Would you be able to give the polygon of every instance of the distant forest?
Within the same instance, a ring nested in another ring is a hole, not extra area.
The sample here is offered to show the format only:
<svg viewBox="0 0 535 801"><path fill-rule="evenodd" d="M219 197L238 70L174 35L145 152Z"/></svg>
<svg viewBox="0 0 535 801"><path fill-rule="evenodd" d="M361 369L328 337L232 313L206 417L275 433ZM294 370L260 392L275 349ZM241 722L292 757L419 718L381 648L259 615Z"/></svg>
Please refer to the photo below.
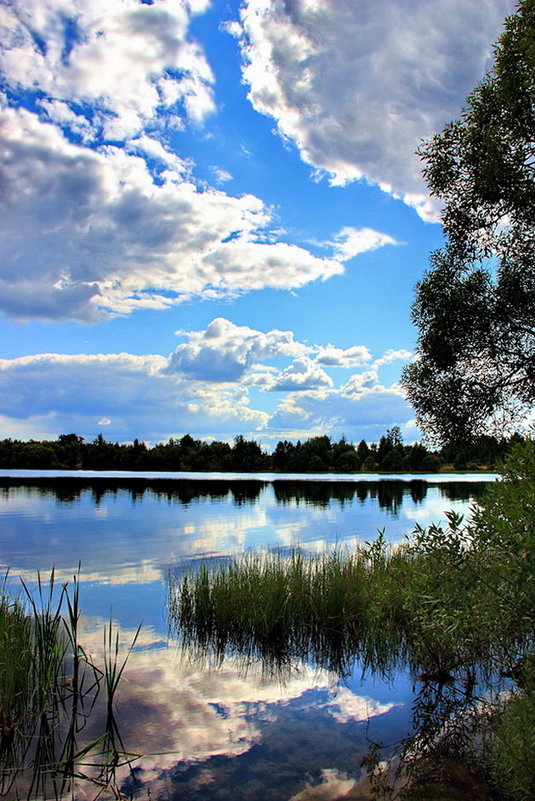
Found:
<svg viewBox="0 0 535 801"><path fill-rule="evenodd" d="M74 433L61 435L54 441L25 441L6 439L0 441L0 468L120 470L149 471L217 471L310 473L325 472L437 472L442 469L467 470L494 469L503 461L515 443L524 440L518 433L507 439L484 434L468 444L447 446L438 451L431 451L420 443L404 445L399 426L393 426L377 442L368 444L364 439L357 446L342 437L337 443L328 436L316 436L302 442L279 441L272 454L264 451L256 441L236 436L232 444L218 441L206 442L195 439L188 434L151 447L136 439L132 444L108 443L100 433L91 443Z"/></svg>

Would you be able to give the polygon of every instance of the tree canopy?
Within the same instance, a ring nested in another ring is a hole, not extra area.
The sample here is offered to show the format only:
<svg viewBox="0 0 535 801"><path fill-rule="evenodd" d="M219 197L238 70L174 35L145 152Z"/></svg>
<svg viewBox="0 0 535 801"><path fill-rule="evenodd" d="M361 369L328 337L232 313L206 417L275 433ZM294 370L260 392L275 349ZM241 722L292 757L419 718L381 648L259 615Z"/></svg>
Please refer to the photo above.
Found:
<svg viewBox="0 0 535 801"><path fill-rule="evenodd" d="M443 201L442 220L446 237L446 247L432 255L430 269L418 286L412 313L419 330L418 359L404 370L403 383L416 412L419 425L429 438L441 443L460 442L489 431L507 432L517 427L535 401L535 0L522 0L516 14L506 19L504 32L495 49L495 62L492 70L469 97L462 115L421 147L419 153L424 162L424 172L432 195Z"/></svg>

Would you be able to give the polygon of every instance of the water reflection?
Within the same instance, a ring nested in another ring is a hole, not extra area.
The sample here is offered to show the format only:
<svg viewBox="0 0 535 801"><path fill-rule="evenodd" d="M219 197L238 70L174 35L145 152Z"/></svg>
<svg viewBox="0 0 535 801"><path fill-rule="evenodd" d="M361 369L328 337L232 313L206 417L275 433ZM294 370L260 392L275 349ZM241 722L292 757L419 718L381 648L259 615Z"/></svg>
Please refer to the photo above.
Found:
<svg viewBox="0 0 535 801"><path fill-rule="evenodd" d="M267 482L259 481L214 481L164 480L151 481L143 479L129 481L108 479L101 480L95 479L86 481L82 479L50 479L46 478L26 480L1 478L0 483L0 493L3 500L8 501L12 493L23 490L29 495L35 494L41 497L54 497L60 503L70 504L79 502L84 495L89 495L96 506L109 497L116 497L120 493L126 493L134 503L147 495L151 495L161 500L177 502L186 507L192 502L202 499L216 500L230 497L237 506L257 501Z"/></svg>
<svg viewBox="0 0 535 801"><path fill-rule="evenodd" d="M194 652L186 649L177 654L176 646L163 644L158 632L146 627L130 657L118 694L117 723L124 737L125 749L138 755L131 772L128 766L117 767L116 782L126 797L205 801L238 797L251 801L264 797L284 801L301 791L306 781L320 782L324 771L344 772L356 779L360 774L359 759L374 738L384 740L403 736L407 729L408 688L399 685L394 688L375 687L371 681L357 692L341 685L335 675L295 661L284 676L266 676L260 663L251 663L245 672L241 660L230 657L217 668L198 660ZM97 633L100 622L95 620L92 626L86 626L85 644L88 650L98 649ZM121 631L121 644L128 643L133 633L125 629ZM98 715L91 725L98 726Z"/></svg>
<svg viewBox="0 0 535 801"><path fill-rule="evenodd" d="M69 775L58 751L38 773L18 774L17 783L0 794L8 798L47 799L69 797L84 801L117 798L157 798L168 801L226 801L238 797L245 800L300 801L371 799L369 782L363 775L361 760L377 742L382 745L382 757L390 757L399 743L411 732L411 715L427 736L441 734L446 719L454 726L462 698L465 710L478 703L473 685L460 681L454 685L423 684L411 711L411 681L398 674L389 686L375 682L371 676L362 684L358 666L345 684L334 674L297 661L285 666L284 673L267 675L262 662L249 662L247 672L240 658L230 655L218 667L199 660L195 650L184 648L180 653L151 627L144 627L131 654L117 694L116 725L130 758L109 763L105 777L99 764L82 755ZM98 703L88 710L83 730L77 734L76 750L83 755L83 746L97 737L106 725L106 704ZM104 619L84 619L80 636L85 652L99 656L102 651L101 631ZM124 656L136 632L119 628L120 660Z"/></svg>
<svg viewBox="0 0 535 801"><path fill-rule="evenodd" d="M92 612L106 615L111 607L123 624L134 625L140 620L163 627L162 611L166 577L170 566L201 558L224 558L259 548L289 548L298 545L311 552L322 552L336 542L352 545L357 541L369 541L383 528L389 541L400 542L418 523L424 526L443 517L445 508L465 513L471 500L478 497L485 483L435 484L419 480L374 482L294 481L165 480L83 479L41 479L0 479L0 559L13 577L20 576L33 582L37 570L48 571L54 566L59 580L69 580L81 561L80 580L90 587L83 593Z"/></svg>
<svg viewBox="0 0 535 801"><path fill-rule="evenodd" d="M89 496L96 506L108 498L115 498L121 493L126 494L133 504L149 496L165 501L178 503L185 507L203 499L215 501L227 499L237 506L257 503L261 495L271 484L265 481L183 480L159 480L153 481L146 479L131 480L109 479L86 481L82 479L49 479L45 478L26 480L2 478L0 482L0 497L3 502L8 502L12 496L23 492L28 496L36 495L41 498L52 497L60 504L76 504L85 496ZM343 507L356 501L363 504L368 500L376 501L379 508L396 517L401 507L410 499L414 505L425 501L430 488L436 488L441 498L452 501L469 501L482 495L486 481L470 482L454 481L436 484L431 481L415 479L410 481L392 480L347 482L305 481L284 481L276 480L272 482L273 495L277 503L283 506L298 506L302 504L325 509L334 502Z"/></svg>
<svg viewBox="0 0 535 801"><path fill-rule="evenodd" d="M295 660L354 680L359 671L362 679L379 677L384 681L397 681L408 672L417 691L412 701L412 717L404 716L404 730L396 740L391 729L385 742L384 731L368 729L369 761L398 754L400 772L383 777L388 781L411 782L411 798L466 798L479 787L481 778L467 769L487 733L506 684L496 668L530 645L516 631L501 634L499 646L485 636L467 648L461 633L450 638L438 626L431 641L420 622L399 603L398 579L403 579L399 551L394 555L387 578L379 552L370 547L370 559L351 561L350 555L325 557L312 563L298 553L286 559L281 555L250 558L211 573L202 567L199 573L170 580L169 610L171 626L183 648L224 667L229 654L244 667L259 660L264 674L285 679ZM362 783L338 777L321 782L316 793L326 792L325 798L364 798ZM418 787L428 779L424 771L437 772L438 767L458 773L452 786L462 787L461 795L449 794L447 774L436 782L437 796L418 795ZM367 759L365 746L360 740L360 758ZM319 797L310 791L296 798ZM344 722L342 709L336 717Z"/></svg>
<svg viewBox="0 0 535 801"><path fill-rule="evenodd" d="M116 770L131 767L131 756L125 753L115 714L115 695L128 655L128 650L120 663L111 624L104 624L99 632L100 656L97 664L94 654L81 644L78 590L76 579L71 592L64 587L58 592L52 576L40 585L40 595L28 598L28 610L12 598L2 595L0 681L0 796L12 799L56 799L98 797L109 792L117 798ZM80 795L75 790L78 783L82 788Z"/></svg>
<svg viewBox="0 0 535 801"><path fill-rule="evenodd" d="M127 643L139 621L145 622L141 638L131 657L119 694L118 722L126 750L143 755L134 764L135 784L126 765L117 772L122 794L167 799L270 799L315 798L304 784L323 787L324 797L335 798L335 792L361 792L359 760L373 742L391 743L405 736L410 729L411 679L402 673L394 673L391 686L369 676L363 683L360 664L352 673L347 665L344 683L332 671L313 668L308 657L286 659L284 675L266 674L265 665L248 659L248 673L236 652L216 671L213 666L193 661L194 649L182 660L167 643L166 582L170 567L204 560L220 561L241 553L267 548L282 549L301 544L307 552L322 552L336 542L347 543L373 539L377 530L384 528L390 541L400 541L417 520L423 525L442 516L450 506L462 513L480 493L485 483L437 484L423 480L372 482L362 481L202 480L156 480L151 479L0 479L0 559L16 575L34 583L37 570L47 571L55 564L58 580L69 580L80 562L84 613L109 621L111 613ZM87 627L85 643L89 652L98 653L102 619ZM101 708L87 725L83 737L95 737L105 711ZM75 797L85 798L81 789Z"/></svg>

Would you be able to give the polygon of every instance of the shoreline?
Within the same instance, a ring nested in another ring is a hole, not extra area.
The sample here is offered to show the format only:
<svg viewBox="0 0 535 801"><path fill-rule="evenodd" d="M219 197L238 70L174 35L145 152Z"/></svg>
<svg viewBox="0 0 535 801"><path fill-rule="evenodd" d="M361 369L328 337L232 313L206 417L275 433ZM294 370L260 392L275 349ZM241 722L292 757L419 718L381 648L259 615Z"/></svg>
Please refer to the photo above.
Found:
<svg viewBox="0 0 535 801"><path fill-rule="evenodd" d="M0 482L4 479L60 479L83 480L115 480L119 479L145 481L173 480L180 481L188 480L197 481L262 481L270 484L277 481L330 482L358 483L363 482L396 481L410 482L415 481L437 484L455 481L468 483L486 481L490 482L500 479L500 473L491 472L391 473L384 472L368 473L286 473L264 472L182 471L72 470L50 468L46 469L4 468L0 470Z"/></svg>

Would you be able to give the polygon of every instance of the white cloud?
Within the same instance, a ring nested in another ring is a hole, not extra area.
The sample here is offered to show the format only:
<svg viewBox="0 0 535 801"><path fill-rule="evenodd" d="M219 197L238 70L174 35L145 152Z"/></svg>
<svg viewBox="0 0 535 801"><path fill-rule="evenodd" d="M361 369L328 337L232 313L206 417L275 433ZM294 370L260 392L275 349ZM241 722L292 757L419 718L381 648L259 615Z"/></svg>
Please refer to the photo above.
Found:
<svg viewBox="0 0 535 801"><path fill-rule="evenodd" d="M118 689L117 723L128 752L141 755L133 762L144 791L155 797L167 796L169 773L179 764L197 763L215 756L238 757L263 740L262 721L275 721L294 700L298 698L300 711L316 710L317 698L325 696L336 680L333 675L298 662L290 663L284 681L277 675L266 675L260 663L250 660L246 671L240 658L229 658L216 670L203 670L204 664L189 652L178 653L173 645L163 648L161 634L146 628L141 631L136 648L129 652L123 680ZM85 650L97 660L102 660L102 619L85 622L81 636ZM96 737L104 723L106 708L99 698L81 738L87 741ZM117 628L121 658L126 655L135 631ZM383 712L383 704L354 696L353 706L368 705L371 717ZM115 779L128 778L129 765L121 765ZM334 782L335 771L323 771L324 781ZM315 798L331 799L336 796L332 793ZM349 785L339 784L337 790L348 789ZM83 785L79 791L83 795Z"/></svg>
<svg viewBox="0 0 535 801"><path fill-rule="evenodd" d="M320 364L329 367L338 367L349 368L359 366L363 363L371 359L371 354L367 347L360 345L343 349L330 345L325 346L320 346L317 351L316 361Z"/></svg>
<svg viewBox="0 0 535 801"><path fill-rule="evenodd" d="M389 349L384 353L382 357L374 361L373 366L374 368L378 368L384 365L392 362L398 360L402 360L407 361L412 358L413 354L409 351L405 349Z"/></svg>
<svg viewBox="0 0 535 801"><path fill-rule="evenodd" d="M330 768L321 770L322 778L321 783L308 785L302 790L291 797L288 801L362 801L362 799L371 798L373 794L372 783L366 774L357 781L349 777L343 772Z"/></svg>
<svg viewBox="0 0 535 801"><path fill-rule="evenodd" d="M271 330L265 334L245 326L238 326L224 318L216 318L210 323L205 331L176 332L187 337L188 341L177 346L169 361L169 370L182 372L196 379L208 381L237 381L259 360L281 356L300 356L308 350L306 346L294 340L293 333L289 331Z"/></svg>
<svg viewBox="0 0 535 801"><path fill-rule="evenodd" d="M366 391L371 389L378 385L379 379L377 371L373 369L371 370L367 370L362 373L352 375L350 378L342 388L343 396L348 397L359 395Z"/></svg>
<svg viewBox="0 0 535 801"><path fill-rule="evenodd" d="M85 141L93 139L93 132L91 124L87 118L80 114L76 114L67 103L57 100L45 100L40 101L38 105L44 110L48 119L56 124L69 128L72 132L77 134Z"/></svg>
<svg viewBox="0 0 535 801"><path fill-rule="evenodd" d="M158 0L150 5L139 0L91 0L17 0L0 6L0 67L6 89L0 121L0 176L4 189L0 203L3 230L0 248L0 310L16 319L76 320L91 323L108 314L127 314L138 308L163 309L190 297L219 298L266 287L289 290L343 272L343 265L335 258L319 258L303 248L279 241L280 234L272 224L272 213L259 198L249 195L235 197L194 183L191 172L193 165L171 151L168 141L170 129L202 122L214 109L212 90L214 78L201 46L188 33L193 14L208 10L209 0ZM19 107L21 92L35 96L35 113ZM216 166L214 176L217 184L230 180L231 175Z"/></svg>
<svg viewBox="0 0 535 801"><path fill-rule="evenodd" d="M362 253L377 249L386 245L393 245L400 244L394 238L370 228L363 228L357 229L351 226L343 227L337 235L333 244L335 256L341 261L347 261Z"/></svg>
<svg viewBox="0 0 535 801"><path fill-rule="evenodd" d="M87 355L43 354L0 360L0 437L49 438L72 431L92 440L104 425L109 439L131 442L135 437L152 443L189 432L197 437L209 436L226 441L238 433L262 438L266 443L278 438L307 438L318 433L375 440L394 424L403 425L415 417L398 384L386 387L379 381L378 366L401 356L405 352L391 350L375 362L336 385L326 368L362 367L372 356L364 345L345 349L298 342L291 331L270 330L266 332L235 324L224 318L215 318L204 330L176 332L186 339L166 358L160 355L134 355L126 353Z"/></svg>
<svg viewBox="0 0 535 801"><path fill-rule="evenodd" d="M212 94L213 75L203 52L195 42L188 38L188 28L192 11L202 12L209 6L208 0L193 4L182 0L159 0L151 5L132 0L111 3L106 0L17 0L0 10L0 23L4 35L0 58L0 67L9 88L44 92L50 101L79 104L95 104L96 113L89 116L93 127L110 139L125 139L140 132L148 120L154 120L163 108L198 121L214 110ZM64 111L60 120L56 113L56 120L69 127L72 121Z"/></svg>
<svg viewBox="0 0 535 801"><path fill-rule="evenodd" d="M413 418L414 412L404 398L398 385L386 387L378 383L377 374L370 370L361 376L355 376L342 387L313 392L305 392L288 395L280 404L276 412L270 418L267 431L273 433L274 438L307 438L314 435L327 433L336 438L344 434L355 441L364 438L369 441L377 441L386 429L396 424L400 425ZM414 439L417 439L418 432L414 431Z"/></svg>
<svg viewBox="0 0 535 801"><path fill-rule="evenodd" d="M136 437L153 442L189 432L214 435L219 439L227 439L242 429L249 432L265 425L269 417L264 411L251 409L245 389L208 385L165 372L169 361L158 355L136 356L128 354L88 355L43 354L0 361L1 431L3 436L33 436L36 429L43 436L53 436L73 430L91 440L98 432L98 426L109 420L107 438L130 442Z"/></svg>
<svg viewBox="0 0 535 801"><path fill-rule="evenodd" d="M269 391L295 391L316 390L333 386L333 381L323 368L354 368L371 359L370 351L365 346L357 345L344 349L332 345L320 346L295 341L292 331L271 330L265 333L243 326L238 326L224 318L215 318L204 331L176 332L188 341L179 345L169 358L169 371L183 374L197 380L212 382L234 382L239 381L248 386L257 386ZM294 361L282 369L260 363L265 360L277 359L290 356ZM387 361L391 360L394 351L389 351ZM373 372L374 382L378 376Z"/></svg>
<svg viewBox="0 0 535 801"><path fill-rule="evenodd" d="M322 368L307 356L302 356L294 361L286 368L280 372L269 388L273 391L297 391L299 392L324 388L333 386L333 381Z"/></svg>
<svg viewBox="0 0 535 801"><path fill-rule="evenodd" d="M273 706L273 714L277 716L277 705L284 705L313 689L326 691L334 678L326 672L312 669L298 663L291 666L287 680L283 683L275 677L270 680L263 674L258 663L251 664L246 676L239 659L228 659L216 671L203 669L202 663L191 654L177 652L176 645L162 646L162 634L145 628L141 631L135 648L129 652L128 648L134 637L134 630L117 628L121 659L128 655L124 676L117 694L117 724L129 753L141 755L133 762L146 791L150 781L150 792L160 798L165 782L165 772L174 768L178 763L201 761L217 755L235 757L245 753L262 738L258 720L268 704ZM102 661L102 619L83 620L82 642L85 649L97 662ZM106 712L105 704L99 698L81 736L88 742L99 734L104 724ZM129 777L129 765L122 765L117 769L116 780Z"/></svg>
<svg viewBox="0 0 535 801"><path fill-rule="evenodd" d="M183 161L178 155L168 150L159 140L147 135L141 135L133 139L129 140L125 146L127 152L149 157L156 160L178 174L186 174L191 166L188 162Z"/></svg>
<svg viewBox="0 0 535 801"><path fill-rule="evenodd" d="M270 221L270 211L254 196L231 197L218 190L200 191L182 172L186 166L169 155L157 141L142 135L128 146L167 159L169 168L155 183L143 158L111 146L97 152L68 142L58 129L24 110L5 109L0 114L1 137L0 169L3 191L0 201L3 235L0 245L0 309L14 318L95 321L104 313L127 313L137 308L164 308L191 296L218 297L268 287L291 289L344 271L337 260L318 258L298 246L277 242L269 244L259 240Z"/></svg>
<svg viewBox="0 0 535 801"><path fill-rule="evenodd" d="M233 180L233 176L226 170L220 167L216 166L212 166L211 170L214 176L216 183L220 185L229 181Z"/></svg>
<svg viewBox="0 0 535 801"><path fill-rule="evenodd" d="M276 120L279 133L295 143L304 161L328 174L332 183L339 185L362 178L405 200L425 218L437 212L427 198L418 158L413 154L422 139L431 136L458 115L466 97L492 62L492 45L500 33L504 17L515 10L514 0L414 0L409 4L391 0L314 0L245 0L241 11L243 70L253 107Z"/></svg>
<svg viewBox="0 0 535 801"><path fill-rule="evenodd" d="M350 721L363 721L367 720L371 717L387 713L397 705L393 703L383 703L367 697L355 695L352 691L344 687L340 687L335 695L327 705L334 718L340 723L344 724Z"/></svg>

